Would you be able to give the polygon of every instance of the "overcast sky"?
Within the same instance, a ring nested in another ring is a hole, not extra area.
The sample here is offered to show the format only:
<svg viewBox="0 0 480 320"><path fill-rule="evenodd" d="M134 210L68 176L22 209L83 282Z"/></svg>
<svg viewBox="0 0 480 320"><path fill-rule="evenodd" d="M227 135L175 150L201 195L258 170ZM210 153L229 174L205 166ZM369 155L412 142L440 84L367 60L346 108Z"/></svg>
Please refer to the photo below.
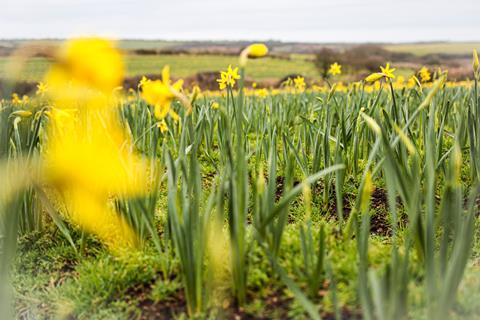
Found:
<svg viewBox="0 0 480 320"><path fill-rule="evenodd" d="M135 38L181 40L266 40L271 39L289 41L332 42L396 42L446 40L480 40L480 0L256 0L102 0L1 0L0 11L0 38L61 38L83 35L99 35L117 38Z"/></svg>

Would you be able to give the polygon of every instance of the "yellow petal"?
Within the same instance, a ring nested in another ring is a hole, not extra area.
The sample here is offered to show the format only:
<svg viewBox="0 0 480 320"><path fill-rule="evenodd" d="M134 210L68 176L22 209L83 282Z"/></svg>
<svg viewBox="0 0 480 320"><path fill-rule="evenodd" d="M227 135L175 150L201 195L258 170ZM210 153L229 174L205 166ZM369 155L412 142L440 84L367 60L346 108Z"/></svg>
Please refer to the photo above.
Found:
<svg viewBox="0 0 480 320"><path fill-rule="evenodd" d="M252 57L257 58L266 56L268 53L268 48L265 44L261 43L256 43L247 47L247 52L249 57Z"/></svg>
<svg viewBox="0 0 480 320"><path fill-rule="evenodd" d="M368 76L365 80L368 82L374 82L379 80L386 75L383 74L385 73L381 73L377 72L378 73L374 73Z"/></svg>

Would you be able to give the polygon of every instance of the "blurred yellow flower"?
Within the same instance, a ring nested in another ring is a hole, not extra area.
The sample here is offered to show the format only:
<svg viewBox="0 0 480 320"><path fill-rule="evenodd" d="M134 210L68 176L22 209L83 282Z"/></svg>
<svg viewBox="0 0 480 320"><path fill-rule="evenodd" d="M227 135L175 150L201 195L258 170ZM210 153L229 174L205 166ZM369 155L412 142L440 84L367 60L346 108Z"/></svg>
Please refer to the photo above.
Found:
<svg viewBox="0 0 480 320"><path fill-rule="evenodd" d="M330 74L333 76L335 76L341 74L341 68L342 66L336 62L332 64L331 64L329 69L328 72Z"/></svg>
<svg viewBox="0 0 480 320"><path fill-rule="evenodd" d="M178 119L178 116L172 108L171 110L171 104L174 99L178 97L183 85L183 80L179 80L172 85L170 83L170 74L169 67L165 66L162 72L162 80L149 81L144 81L141 94L142 98L148 103L154 106L155 117L160 120L164 119L169 113L173 118Z"/></svg>
<svg viewBox="0 0 480 320"><path fill-rule="evenodd" d="M149 79L144 76L143 75L140 81L139 80L138 88L142 88L145 84L146 83L150 81Z"/></svg>
<svg viewBox="0 0 480 320"><path fill-rule="evenodd" d="M138 194L144 191L144 182L142 176L138 174L141 162L123 146L129 142L123 131L115 114L97 113L86 118L66 115L60 110L61 114L56 113L51 119L53 130L65 128L61 131L50 132L51 137L45 153L45 172L47 179L55 185L62 186L71 185L88 190L93 194L107 196L112 193L125 196ZM61 126L58 126L58 121L62 121Z"/></svg>
<svg viewBox="0 0 480 320"><path fill-rule="evenodd" d="M212 103L211 106L212 109L218 109L220 107L219 103L215 101L215 102Z"/></svg>
<svg viewBox="0 0 480 320"><path fill-rule="evenodd" d="M81 38L67 41L62 47L56 58L56 61L45 76L45 83L48 87L48 92L58 107L69 108L80 105L83 107L99 107L103 108L111 106L110 99L115 88L121 85L124 73L124 66L121 54L110 41L98 38Z"/></svg>
<svg viewBox="0 0 480 320"><path fill-rule="evenodd" d="M399 86L403 86L405 82L405 77L401 76L398 76L395 83Z"/></svg>
<svg viewBox="0 0 480 320"><path fill-rule="evenodd" d="M122 81L123 69L123 62L120 55L108 41L100 39L79 39L66 42L46 77L46 84L57 108L51 108L45 113L48 117L47 142L44 149L41 173L43 184L51 188L65 204L70 221L87 231L95 234L113 251L137 245L137 238L134 231L116 211L112 203L116 197L130 197L144 195L147 191L147 169L144 161L131 151L133 142L128 139L118 117L117 111L110 107L111 99Z"/></svg>
<svg viewBox="0 0 480 320"><path fill-rule="evenodd" d="M168 132L168 127L166 122L164 119L159 122L158 123L157 125L161 132L162 133Z"/></svg>
<svg viewBox="0 0 480 320"><path fill-rule="evenodd" d="M379 80L384 77L384 74L382 73L377 72L377 73L370 74L365 80L368 82L375 82Z"/></svg>
<svg viewBox="0 0 480 320"><path fill-rule="evenodd" d="M125 136L115 113L111 112L88 112L79 117L58 108L50 113L49 133L48 144L45 149L42 172L46 184L55 188L60 194L65 203L70 220L85 230L95 234L111 249L115 250L136 245L136 236L126 222L118 215L110 204L112 196L117 197L132 197L147 193L147 171L145 163L135 154L131 152L128 146L130 142Z"/></svg>
<svg viewBox="0 0 480 320"><path fill-rule="evenodd" d="M43 96L47 91L47 85L42 82L39 82L36 87L37 88L36 93L36 95Z"/></svg>
<svg viewBox="0 0 480 320"><path fill-rule="evenodd" d="M220 74L220 79L216 79L219 84L219 89L222 90L226 88L227 87L233 88L236 82L236 80L240 79L240 75L238 73L238 67L235 67L233 70L230 64L226 71L221 71Z"/></svg>
<svg viewBox="0 0 480 320"><path fill-rule="evenodd" d="M421 86L420 82L416 76L414 75L409 78L407 83L407 87L412 88L418 85L419 86Z"/></svg>
<svg viewBox="0 0 480 320"><path fill-rule="evenodd" d="M19 111L15 111L10 114L10 116L15 117L13 116L25 117L23 118L29 117L33 114L32 113L31 111L23 110L17 110Z"/></svg>
<svg viewBox="0 0 480 320"><path fill-rule="evenodd" d="M263 98L267 97L269 93L267 89L264 88L256 90L256 94L260 97Z"/></svg>
<svg viewBox="0 0 480 320"><path fill-rule="evenodd" d="M13 93L11 99L12 103L17 105L22 103L22 99L20 99L17 93Z"/></svg>
<svg viewBox="0 0 480 320"><path fill-rule="evenodd" d="M246 49L248 57L252 57L257 58L266 56L268 53L268 48L265 44L261 43L254 43L256 44L249 45Z"/></svg>
<svg viewBox="0 0 480 320"><path fill-rule="evenodd" d="M301 91L305 90L306 86L304 77L298 76L293 80L294 82L295 88L300 91Z"/></svg>
<svg viewBox="0 0 480 320"><path fill-rule="evenodd" d="M422 82L429 82L427 81L431 80L431 75L429 69L424 66L420 69L419 73L421 81Z"/></svg>
<svg viewBox="0 0 480 320"><path fill-rule="evenodd" d="M246 64L248 60L248 58L260 58L266 56L268 53L268 47L264 44L260 43L256 43L250 45L243 50L240 55L240 66L244 67Z"/></svg>
<svg viewBox="0 0 480 320"><path fill-rule="evenodd" d="M124 65L122 57L120 53L113 45L113 43L107 40L98 38L80 38L67 41L62 48L58 57L59 63L50 71L56 73L67 81L71 80L78 84L92 87L104 92L108 93L116 87L120 85L124 76Z"/></svg>

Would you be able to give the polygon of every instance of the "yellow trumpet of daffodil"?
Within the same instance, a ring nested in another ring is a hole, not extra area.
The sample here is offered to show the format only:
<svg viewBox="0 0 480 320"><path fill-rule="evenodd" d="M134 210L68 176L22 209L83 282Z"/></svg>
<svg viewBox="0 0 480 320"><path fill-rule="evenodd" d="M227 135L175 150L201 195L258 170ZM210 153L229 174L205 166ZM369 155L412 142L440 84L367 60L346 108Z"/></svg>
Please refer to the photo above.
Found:
<svg viewBox="0 0 480 320"><path fill-rule="evenodd" d="M377 73L373 73L368 76L365 80L365 81L370 82L375 82L379 80L384 77L383 73L375 72Z"/></svg>
<svg viewBox="0 0 480 320"><path fill-rule="evenodd" d="M269 51L267 46L265 44L261 43L255 43L248 46L241 52L240 57L240 66L244 67L246 64L248 60L248 58L259 58L263 57L267 55Z"/></svg>
<svg viewBox="0 0 480 320"><path fill-rule="evenodd" d="M27 110L17 110L19 111L15 111L10 114L10 117L21 117L26 118L31 116L32 114L32 112Z"/></svg>

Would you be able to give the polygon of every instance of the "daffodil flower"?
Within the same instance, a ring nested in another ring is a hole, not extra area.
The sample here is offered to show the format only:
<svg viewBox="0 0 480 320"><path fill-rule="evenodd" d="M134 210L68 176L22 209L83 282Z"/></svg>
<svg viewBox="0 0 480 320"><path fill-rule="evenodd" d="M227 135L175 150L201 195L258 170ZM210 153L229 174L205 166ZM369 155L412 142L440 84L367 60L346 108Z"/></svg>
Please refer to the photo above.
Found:
<svg viewBox="0 0 480 320"><path fill-rule="evenodd" d="M341 68L342 66L336 62L332 64L331 64L329 69L328 72L330 74L333 76L335 76L341 74Z"/></svg>
<svg viewBox="0 0 480 320"><path fill-rule="evenodd" d="M419 73L420 77L422 83L427 82L430 80L431 80L431 75L428 69L424 66L420 69Z"/></svg>
<svg viewBox="0 0 480 320"><path fill-rule="evenodd" d="M216 79L219 84L219 90L223 90L228 87L233 88L236 82L236 80L240 80L240 76L238 73L238 67L233 68L231 67L233 66L229 65L226 71L221 71L220 74L220 79Z"/></svg>
<svg viewBox="0 0 480 320"><path fill-rule="evenodd" d="M243 50L242 51L240 55L240 66L244 67L246 64L248 60L248 58L260 58L266 56L268 53L268 48L265 44L261 43L256 43L250 45Z"/></svg>
<svg viewBox="0 0 480 320"><path fill-rule="evenodd" d="M146 102L154 106L154 111L155 117L159 120L163 120L169 114L175 121L179 121L179 115L170 107L173 100L177 98L188 107L189 103L185 96L180 94L183 84L183 80L179 80L172 84L170 82L170 70L168 66L165 66L162 71L162 80L154 80L156 81L148 80L144 81L142 85L142 91L141 96Z"/></svg>
<svg viewBox="0 0 480 320"><path fill-rule="evenodd" d="M76 105L80 105L94 109L103 108L112 106L111 99L113 90L122 84L124 73L124 63L121 53L115 48L113 43L107 40L98 38L81 38L67 41L61 48L56 57L56 61L47 73L44 82L48 88L48 92L57 107L64 108L70 108Z"/></svg>
<svg viewBox="0 0 480 320"><path fill-rule="evenodd" d="M389 79L393 79L395 78L394 71L397 69L393 68L390 68L390 63L387 63L385 67L381 66L380 67L381 72L377 72L369 75L365 80L365 81L370 82L375 82L383 78Z"/></svg>
<svg viewBox="0 0 480 320"><path fill-rule="evenodd" d="M397 69L393 68L390 68L390 63L387 63L385 67L380 66L381 71L386 78L393 79L395 78L394 71Z"/></svg>
<svg viewBox="0 0 480 320"><path fill-rule="evenodd" d="M293 80L294 82L295 88L300 91L306 90L305 89L306 85L305 83L305 79L303 77L299 76L298 76Z"/></svg>
<svg viewBox="0 0 480 320"><path fill-rule="evenodd" d="M47 85L42 82L39 82L36 87L37 88L36 93L36 95L43 96L47 91Z"/></svg>

